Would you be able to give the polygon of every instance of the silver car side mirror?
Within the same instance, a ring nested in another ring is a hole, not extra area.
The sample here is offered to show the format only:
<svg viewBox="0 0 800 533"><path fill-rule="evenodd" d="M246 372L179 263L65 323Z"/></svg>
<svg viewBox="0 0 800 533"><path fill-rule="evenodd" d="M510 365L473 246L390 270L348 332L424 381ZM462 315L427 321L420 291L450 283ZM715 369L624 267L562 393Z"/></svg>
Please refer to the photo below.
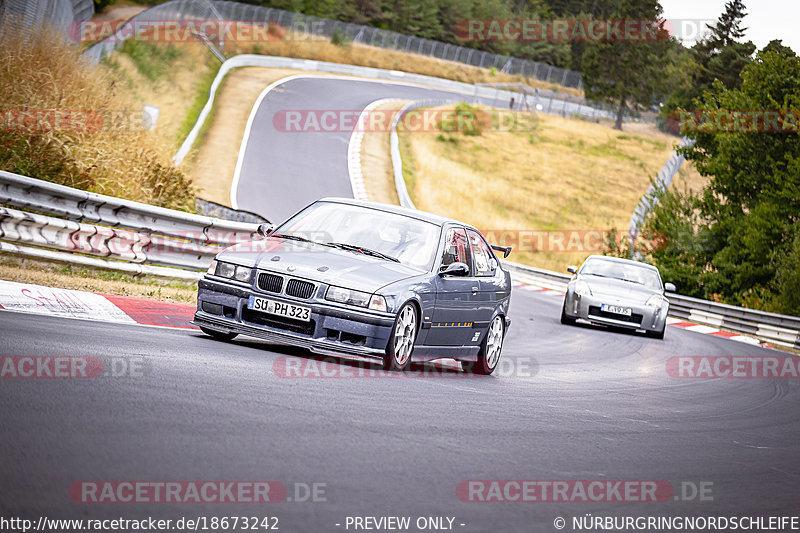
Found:
<svg viewBox="0 0 800 533"><path fill-rule="evenodd" d="M257 227L257 233L263 237L268 237L274 231L275 227L273 224L263 223Z"/></svg>
<svg viewBox="0 0 800 533"><path fill-rule="evenodd" d="M570 273L575 274L577 273L577 266L573 265L571 265L567 267L567 271Z"/></svg>
<svg viewBox="0 0 800 533"><path fill-rule="evenodd" d="M670 292L676 292L676 287L673 283L669 283L669 282L664 284L665 291Z"/></svg>

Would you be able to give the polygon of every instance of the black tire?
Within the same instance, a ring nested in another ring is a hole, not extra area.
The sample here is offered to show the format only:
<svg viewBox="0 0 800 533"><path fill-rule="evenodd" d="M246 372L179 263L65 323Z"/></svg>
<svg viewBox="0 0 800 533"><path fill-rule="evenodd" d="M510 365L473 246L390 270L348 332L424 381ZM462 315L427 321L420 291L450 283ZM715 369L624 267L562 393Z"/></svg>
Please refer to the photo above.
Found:
<svg viewBox="0 0 800 533"><path fill-rule="evenodd" d="M221 341L229 341L235 338L239 333L229 332L225 333L217 331L207 328L201 326L200 328L203 333L210 336L216 340Z"/></svg>
<svg viewBox="0 0 800 533"><path fill-rule="evenodd" d="M498 365L502 349L505 333L505 326L503 317L498 315L491 322L481 343L480 350L475 363L469 362L462 362L462 369L467 372L470 372L481 375L488 375L492 374ZM496 354L490 354L489 341L492 340L496 343ZM493 328L499 328L499 341L495 338L491 340Z"/></svg>
<svg viewBox="0 0 800 533"><path fill-rule="evenodd" d="M403 371L408 368L419 328L416 307L410 302L403 305L398 312L394 322L383 358L383 366L384 370L396 371ZM398 327L403 327L403 332L398 334Z"/></svg>
<svg viewBox="0 0 800 533"><path fill-rule="evenodd" d="M665 326L662 330L654 332L655 331L646 331L646 335L653 338L661 340L663 340L665 335L665 330L666 324Z"/></svg>
<svg viewBox="0 0 800 533"><path fill-rule="evenodd" d="M560 320L561 324L568 325L575 325L577 319L567 316L565 311L566 301L565 299L563 306L562 304L562 308Z"/></svg>

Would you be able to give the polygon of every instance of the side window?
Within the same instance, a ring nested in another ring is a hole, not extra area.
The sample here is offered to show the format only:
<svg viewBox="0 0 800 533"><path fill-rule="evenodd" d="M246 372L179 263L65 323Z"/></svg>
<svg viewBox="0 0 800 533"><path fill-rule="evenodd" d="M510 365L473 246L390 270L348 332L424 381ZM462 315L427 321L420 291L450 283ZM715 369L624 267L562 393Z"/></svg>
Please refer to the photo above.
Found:
<svg viewBox="0 0 800 533"><path fill-rule="evenodd" d="M466 234L464 229L456 228L451 228L447 230L444 251L442 259L442 266L446 266L455 262L460 262L464 263L472 270L472 262L470 250L467 240Z"/></svg>
<svg viewBox="0 0 800 533"><path fill-rule="evenodd" d="M469 239L471 250L475 260L475 268L477 276L489 276L493 275L496 267L492 254L483 238L476 232L472 230L468 230Z"/></svg>

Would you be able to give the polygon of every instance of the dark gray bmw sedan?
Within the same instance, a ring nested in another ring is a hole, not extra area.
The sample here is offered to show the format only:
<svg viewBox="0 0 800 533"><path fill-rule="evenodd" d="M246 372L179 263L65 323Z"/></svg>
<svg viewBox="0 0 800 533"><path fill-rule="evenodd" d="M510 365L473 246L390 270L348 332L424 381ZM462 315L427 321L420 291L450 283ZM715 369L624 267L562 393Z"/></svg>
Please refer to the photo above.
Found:
<svg viewBox="0 0 800 533"><path fill-rule="evenodd" d="M501 266L493 250L501 251L507 256L511 249L490 245L477 229L458 221L412 209L351 199L325 198L309 205L277 227L265 226L258 228L264 239L238 244L220 252L199 284L197 311L193 322L207 334L221 340L229 340L241 333L279 343L305 347L314 352L379 357L386 369L405 370L412 358L421 361L450 357L460 361L465 370L489 375L497 366L507 328L511 288L510 276Z"/></svg>

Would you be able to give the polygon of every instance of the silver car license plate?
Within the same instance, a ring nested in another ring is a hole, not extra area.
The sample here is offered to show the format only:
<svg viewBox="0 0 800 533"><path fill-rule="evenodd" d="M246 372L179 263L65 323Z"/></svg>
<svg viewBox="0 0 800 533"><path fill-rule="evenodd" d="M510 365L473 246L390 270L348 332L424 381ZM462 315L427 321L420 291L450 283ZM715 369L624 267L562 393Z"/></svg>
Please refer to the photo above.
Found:
<svg viewBox="0 0 800 533"><path fill-rule="evenodd" d="M291 304L254 296L250 296L248 304L248 308L254 310L285 317L308 322L311 318L311 309L307 307Z"/></svg>
<svg viewBox="0 0 800 533"><path fill-rule="evenodd" d="M631 316L631 308L624 307L605 304L601 304L601 311L607 312L620 315Z"/></svg>

